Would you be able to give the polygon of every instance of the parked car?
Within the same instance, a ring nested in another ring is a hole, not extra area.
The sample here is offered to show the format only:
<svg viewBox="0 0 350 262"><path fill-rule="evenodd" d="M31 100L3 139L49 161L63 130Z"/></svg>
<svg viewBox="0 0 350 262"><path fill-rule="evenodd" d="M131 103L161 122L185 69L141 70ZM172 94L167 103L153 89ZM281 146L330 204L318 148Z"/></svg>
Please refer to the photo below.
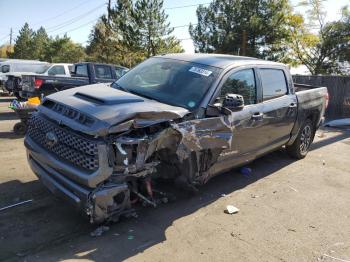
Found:
<svg viewBox="0 0 350 262"><path fill-rule="evenodd" d="M60 91L79 86L97 83L109 82L110 83L116 80L122 76L127 70L127 68L113 65L88 62L78 63L73 65L73 69L71 73L71 77L48 76L36 75L27 75L23 76L22 91L22 97L27 98L35 96L44 96Z"/></svg>
<svg viewBox="0 0 350 262"><path fill-rule="evenodd" d="M204 54L169 54L150 58L137 66L111 85L102 83L70 89L47 96L32 117L25 140L30 168L53 193L61 196L82 210L96 223L116 218L131 211L138 201L156 206L160 197L164 198L166 192L160 193L152 188L156 179L171 179L177 185L187 189L194 189L210 180L213 176L248 163L261 156L284 146L288 154L297 159L304 158L308 152L316 131L322 120L327 105L328 93L325 87L307 89L296 92L298 85L293 83L288 67L283 64L250 58L226 55Z"/></svg>
<svg viewBox="0 0 350 262"><path fill-rule="evenodd" d="M48 64L37 70L36 73L32 73L16 72L8 73L6 74L7 78L6 85L12 92L17 98L22 99L20 98L25 98L22 93L22 78L24 75L28 75L32 76L35 75L46 76L50 76L71 77L70 72L72 69L72 64L64 63L57 63L53 64Z"/></svg>
<svg viewBox="0 0 350 262"><path fill-rule="evenodd" d="M0 62L0 88L7 91L12 92L12 86L9 86L9 89L6 88L5 90L5 83L7 80L7 74L15 72L19 72L26 73L30 72L34 73L38 71L42 70L43 67L49 63L45 62L41 62L36 60L31 60L11 59L7 59Z"/></svg>

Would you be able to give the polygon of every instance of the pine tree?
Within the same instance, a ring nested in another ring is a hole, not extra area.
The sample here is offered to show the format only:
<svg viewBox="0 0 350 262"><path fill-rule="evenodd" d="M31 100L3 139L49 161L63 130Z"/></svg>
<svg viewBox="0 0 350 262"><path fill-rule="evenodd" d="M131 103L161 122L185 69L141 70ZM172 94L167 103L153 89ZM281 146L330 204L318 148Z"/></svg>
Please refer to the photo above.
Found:
<svg viewBox="0 0 350 262"><path fill-rule="evenodd" d="M46 32L46 30L42 27L41 27L35 32L34 32L31 45L32 51L32 58L40 60L44 60L45 59L45 55L50 44L50 39Z"/></svg>
<svg viewBox="0 0 350 262"><path fill-rule="evenodd" d="M141 45L147 52L147 57L153 56L159 53L164 50L166 52L169 46L172 51L183 51L180 46L180 42L170 35L174 29L170 27L170 23L167 21L168 17L165 13L163 7L163 0L137 0L135 6L135 13L134 11L138 31L140 39Z"/></svg>
<svg viewBox="0 0 350 262"><path fill-rule="evenodd" d="M134 6L132 0L117 0L115 5L109 11L109 15L101 17L100 21L95 26L90 35L90 41L87 50L90 60L120 64L130 67L153 55L170 52L184 52L179 42L175 37L170 35L172 31L167 20L167 16L164 12L163 7L163 1L157 0L137 0Z"/></svg>
<svg viewBox="0 0 350 262"><path fill-rule="evenodd" d="M21 30L20 29L19 34L15 41L13 57L15 58L22 59L31 59L33 58L32 54L32 50L33 30L29 27L28 23L25 23Z"/></svg>
<svg viewBox="0 0 350 262"><path fill-rule="evenodd" d="M53 63L74 63L85 60L86 55L85 52L84 48L79 44L74 43L70 38L65 35L61 37L56 36L56 38L50 40L50 44L48 48L45 56L45 60L50 62Z"/></svg>

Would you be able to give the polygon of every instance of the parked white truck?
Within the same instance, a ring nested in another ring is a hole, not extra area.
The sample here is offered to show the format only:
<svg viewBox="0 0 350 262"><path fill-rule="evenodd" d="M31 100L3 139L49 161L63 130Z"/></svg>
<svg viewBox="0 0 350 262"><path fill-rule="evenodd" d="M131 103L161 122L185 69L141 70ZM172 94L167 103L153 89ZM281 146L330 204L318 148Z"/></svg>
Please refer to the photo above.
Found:
<svg viewBox="0 0 350 262"><path fill-rule="evenodd" d="M18 99L24 98L22 94L22 88L21 84L23 75L35 75L54 76L69 77L71 76L70 72L72 69L72 64L64 63L56 63L52 64L46 64L37 70L33 73L24 71L20 71L16 72L17 71L7 73L5 74L7 78L5 85L5 89L6 88L8 92L12 92Z"/></svg>

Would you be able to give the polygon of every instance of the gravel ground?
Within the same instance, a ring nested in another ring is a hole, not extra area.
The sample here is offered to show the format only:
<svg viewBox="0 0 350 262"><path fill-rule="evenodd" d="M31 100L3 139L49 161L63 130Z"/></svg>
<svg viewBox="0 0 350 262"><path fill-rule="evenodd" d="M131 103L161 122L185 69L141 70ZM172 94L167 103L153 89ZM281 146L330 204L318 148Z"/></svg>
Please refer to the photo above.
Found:
<svg viewBox="0 0 350 262"><path fill-rule="evenodd" d="M53 197L39 182L28 167L22 138L13 134L12 127L17 122L16 117L7 107L12 98L0 97L0 207L33 198L33 202L0 212L0 261L7 261L151 261L345 261L350 261L350 211L349 207L350 195L350 130L325 129L318 132L310 153L304 160L296 161L289 158L283 149L270 154L250 164L252 174L245 176L234 170L214 178L206 185L202 187L197 195L189 197L179 192L179 199L175 202L155 208L140 210L138 218L129 219L113 225L102 236L94 238L89 235L95 228L63 202ZM224 208L229 204L239 207L240 211L234 215L224 214Z"/></svg>

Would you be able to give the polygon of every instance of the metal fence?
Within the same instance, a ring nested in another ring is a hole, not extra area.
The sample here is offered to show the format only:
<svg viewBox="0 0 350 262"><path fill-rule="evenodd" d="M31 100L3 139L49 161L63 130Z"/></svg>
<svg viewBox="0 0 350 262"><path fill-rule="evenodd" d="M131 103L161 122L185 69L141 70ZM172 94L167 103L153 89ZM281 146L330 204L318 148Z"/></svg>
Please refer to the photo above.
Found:
<svg viewBox="0 0 350 262"><path fill-rule="evenodd" d="M326 118L329 119L346 118L350 118L350 76L315 76L301 76L293 76L293 81L296 83L327 87L329 95L329 105L326 112Z"/></svg>

